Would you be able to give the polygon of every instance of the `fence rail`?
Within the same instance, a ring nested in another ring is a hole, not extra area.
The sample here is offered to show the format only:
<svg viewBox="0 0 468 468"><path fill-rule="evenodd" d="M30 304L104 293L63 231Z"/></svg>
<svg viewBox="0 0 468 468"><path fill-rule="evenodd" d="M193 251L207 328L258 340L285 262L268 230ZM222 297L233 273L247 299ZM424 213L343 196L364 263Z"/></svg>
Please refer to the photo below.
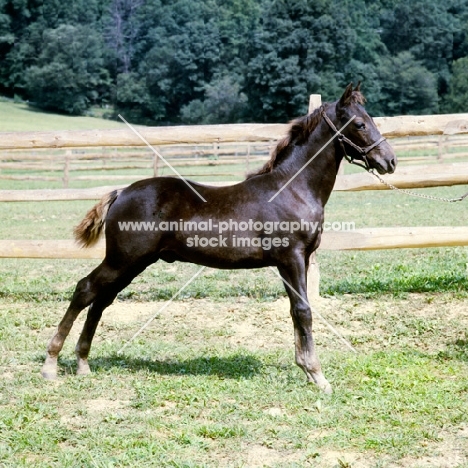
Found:
<svg viewBox="0 0 468 468"><path fill-rule="evenodd" d="M463 185L468 184L468 163L454 163L423 166L408 167L400 169L394 174L381 176L384 180L399 188L410 189L430 187ZM125 184L108 186L80 189L47 189L25 190L0 190L0 202L41 201L97 200L107 193L118 188L124 188ZM335 191L388 190L388 187L384 185L369 173L363 172L349 175L338 175L334 188ZM206 185L230 185L238 182L205 182ZM123 177L128 179L128 175ZM137 180L139 176L134 176Z"/></svg>
<svg viewBox="0 0 468 468"><path fill-rule="evenodd" d="M0 180L62 182L63 188L68 188L72 181L124 181L128 183L140 179L159 175L166 164L147 148L124 148L102 147L98 152L94 146L90 148L59 149L9 150L0 151ZM184 176L201 178L207 180L223 176L233 176L242 179L246 174L266 161L274 145L272 141L252 143L248 142L196 145L166 146L158 148L163 157L180 170ZM413 137L415 141L404 138L390 140L392 145L400 160L400 167L405 163L424 163L453 161L468 158L468 138L462 135L441 135L437 136ZM32 170L40 173L31 175ZM226 172L220 172L224 167Z"/></svg>
<svg viewBox="0 0 468 468"><path fill-rule="evenodd" d="M468 246L468 230L465 226L449 227L411 227L358 229L347 232L323 232L320 250L372 250L410 248L420 248L454 246ZM78 246L71 240L0 240L0 258L73 259L103 259L105 252L105 244L102 240L94 247L85 249Z"/></svg>
<svg viewBox="0 0 468 468"><path fill-rule="evenodd" d="M185 144L216 143L229 142L252 142L276 140L287 132L288 124L232 124L230 125L210 125L167 127L135 127L149 143L154 146ZM113 130L64 131L60 132L10 132L0 134L0 149L75 148L82 147L97 146L103 147L112 146L126 147L145 146L144 142L128 128ZM444 115L416 116L383 117L375 118L376 125L384 136L393 138L406 136L433 135L448 135L468 133L468 114L448 114Z"/></svg>

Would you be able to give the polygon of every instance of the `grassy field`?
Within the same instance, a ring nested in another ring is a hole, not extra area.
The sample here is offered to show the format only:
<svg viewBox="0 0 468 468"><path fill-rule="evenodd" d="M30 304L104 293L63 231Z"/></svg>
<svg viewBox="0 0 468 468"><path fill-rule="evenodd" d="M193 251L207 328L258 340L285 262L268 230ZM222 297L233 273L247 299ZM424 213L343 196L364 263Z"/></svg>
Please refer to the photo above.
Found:
<svg viewBox="0 0 468 468"><path fill-rule="evenodd" d="M468 418L465 411L468 395L468 254L466 247L365 252L319 252L322 298L313 305L352 343L358 353L350 353L317 317L313 325L325 374L336 390L331 397L306 384L302 371L294 365L293 332L284 291L277 277L269 269L233 272L208 269L168 308L159 314L158 310L197 270L197 266L159 263L145 270L104 313L90 358L93 376L76 378L73 350L86 315L79 316L61 356L59 381L46 383L39 375L47 343L66 308L76 282L97 265L97 261L0 259L0 466L11 467L248 467L386 467L468 467ZM333 193L327 208L327 221L354 221L357 228L370 226L467 225L466 205L437 203L388 192ZM0 203L0 239L70 239L72 229L94 202ZM46 188L46 181L2 182L2 188ZM119 350L147 320L156 314L153 324L119 355ZM467 187L427 189L423 192L447 197L467 191Z"/></svg>
<svg viewBox="0 0 468 468"><path fill-rule="evenodd" d="M0 132L37 131L70 130L91 130L97 128L102 129L123 128L124 124L117 122L94 117L68 116L40 111L23 103L18 103L0 100Z"/></svg>

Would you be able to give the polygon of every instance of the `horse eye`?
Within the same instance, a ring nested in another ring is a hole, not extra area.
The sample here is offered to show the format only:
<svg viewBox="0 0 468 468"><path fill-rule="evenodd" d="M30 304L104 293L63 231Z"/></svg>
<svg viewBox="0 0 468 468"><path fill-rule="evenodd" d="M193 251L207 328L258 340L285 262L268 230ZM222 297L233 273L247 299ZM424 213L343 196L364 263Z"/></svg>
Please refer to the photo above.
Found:
<svg viewBox="0 0 468 468"><path fill-rule="evenodd" d="M356 123L356 128L359 130L364 130L366 128L366 124L363 122L358 122L360 123Z"/></svg>

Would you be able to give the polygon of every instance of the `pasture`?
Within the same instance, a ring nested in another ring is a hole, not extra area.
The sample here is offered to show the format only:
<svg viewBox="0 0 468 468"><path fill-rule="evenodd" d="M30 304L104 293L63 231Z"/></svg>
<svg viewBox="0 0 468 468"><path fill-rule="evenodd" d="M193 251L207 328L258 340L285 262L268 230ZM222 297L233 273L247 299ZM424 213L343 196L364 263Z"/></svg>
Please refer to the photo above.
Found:
<svg viewBox="0 0 468 468"><path fill-rule="evenodd" d="M45 112L29 106L25 103L20 103L14 102L0 98L0 119L2 132L33 131L42 131L61 130L65 129L70 130L82 130L99 128L104 129L120 128L124 125L114 121L97 118L98 114L103 114L98 108L95 112L96 117L87 116L89 117L61 115L50 112Z"/></svg>
<svg viewBox="0 0 468 468"><path fill-rule="evenodd" d="M205 270L121 355L117 352L133 335L198 269L192 265L158 263L150 267L119 295L115 303L105 311L90 356L92 376L75 377L74 347L85 318L81 314L61 354L59 381L45 382L39 374L48 340L64 312L76 282L99 263L91 260L48 260L0 259L0 465L8 467L144 466L165 467L468 467L468 258L466 247L352 252L320 251L318 256L321 272L321 298L312 304L348 339L358 353L350 353L316 316L314 323L315 336L325 374L336 392L328 397L306 383L302 372L294 363L294 340L288 302L279 279L269 269L242 271ZM327 221L355 221L356 228L387 226L466 226L466 204L444 204L381 191L377 192L334 192L327 206ZM0 239L65 239L94 202L91 201L0 203ZM4 188L48 188L47 181L1 181ZM449 197L465 192L465 187L424 189L424 193ZM90 186L84 180L76 186Z"/></svg>

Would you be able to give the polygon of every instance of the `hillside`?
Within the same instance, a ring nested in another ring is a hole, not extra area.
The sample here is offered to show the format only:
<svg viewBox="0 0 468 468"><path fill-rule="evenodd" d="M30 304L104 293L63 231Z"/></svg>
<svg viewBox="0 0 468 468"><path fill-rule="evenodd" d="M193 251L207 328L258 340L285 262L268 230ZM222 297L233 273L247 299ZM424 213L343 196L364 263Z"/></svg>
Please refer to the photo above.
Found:
<svg viewBox="0 0 468 468"><path fill-rule="evenodd" d="M94 117L70 116L57 114L48 112L43 112L22 103L4 102L0 102L0 132L33 131L75 130L88 130L97 128L102 129L110 129L122 127L121 123Z"/></svg>

